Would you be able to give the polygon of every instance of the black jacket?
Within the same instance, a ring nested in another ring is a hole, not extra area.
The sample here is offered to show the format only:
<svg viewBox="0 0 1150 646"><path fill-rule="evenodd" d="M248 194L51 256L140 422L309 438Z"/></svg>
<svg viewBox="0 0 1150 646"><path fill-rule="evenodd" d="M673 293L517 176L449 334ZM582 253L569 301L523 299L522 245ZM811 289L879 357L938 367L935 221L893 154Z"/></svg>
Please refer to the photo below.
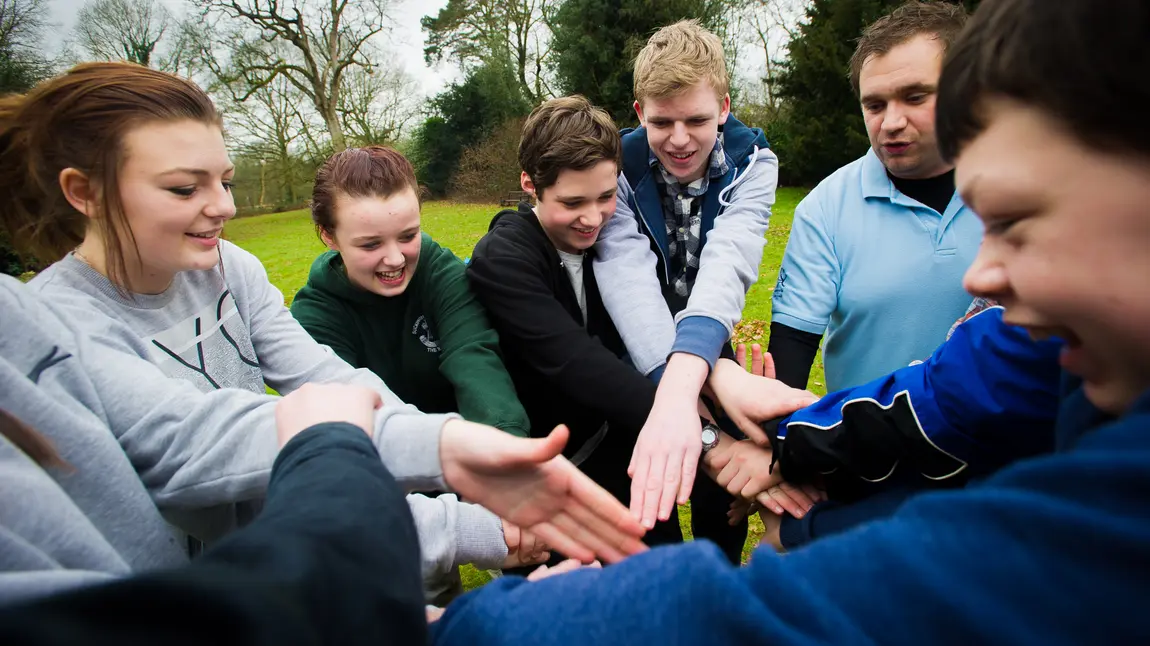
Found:
<svg viewBox="0 0 1150 646"><path fill-rule="evenodd" d="M149 574L0 609L0 643L37 645L78 644L276 645L299 644L424 644L426 627L417 533L402 490L380 462L377 451L364 431L346 424L320 424L294 437L281 451L272 470L266 503L261 515L182 569Z"/></svg>
<svg viewBox="0 0 1150 646"><path fill-rule="evenodd" d="M529 205L521 204L518 210L503 210L495 216L487 233L474 250L467 272L474 292L486 308L499 337L504 358L535 435L544 436L559 423L567 424L572 434L565 454L571 455L607 421L616 440L623 434L631 439L625 443L631 447L653 404L656 386L623 359L625 347L600 298L589 252L584 258L584 280L587 314L586 327L567 272Z"/></svg>

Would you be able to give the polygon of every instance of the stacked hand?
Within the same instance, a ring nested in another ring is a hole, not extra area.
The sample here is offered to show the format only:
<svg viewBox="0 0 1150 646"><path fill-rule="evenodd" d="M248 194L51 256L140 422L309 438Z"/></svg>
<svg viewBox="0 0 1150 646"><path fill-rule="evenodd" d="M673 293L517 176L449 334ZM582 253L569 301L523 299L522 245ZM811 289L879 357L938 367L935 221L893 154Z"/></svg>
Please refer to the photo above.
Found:
<svg viewBox="0 0 1150 646"><path fill-rule="evenodd" d="M503 568L514 568L546 562L551 557L546 545L540 538L528 531L522 530L518 527L504 520L503 525L503 531L508 551Z"/></svg>
<svg viewBox="0 0 1150 646"><path fill-rule="evenodd" d="M752 345L751 366L750 374L745 367L746 347L740 343L736 351L736 361L719 359L709 379L709 385L723 411L747 437L765 447L769 442L759 423L787 415L815 402L818 398L810 392L792 388L774 379L774 364L769 354L764 354L758 344Z"/></svg>
<svg viewBox="0 0 1150 646"><path fill-rule="evenodd" d="M460 497L479 503L497 515L534 534L549 547L587 564L598 556L609 564L646 549L640 539L645 531L620 502L591 480L560 454L569 437L566 427L558 426L547 438L531 439L518 438L491 427L456 419L448 421L443 427L440 443L440 457L445 481Z"/></svg>
<svg viewBox="0 0 1150 646"><path fill-rule="evenodd" d="M362 386L342 384L328 384L308 383L281 398L276 404L275 417L279 444L281 448L297 435L313 425L328 422L345 422L353 424L368 433L374 428L374 411L383 405L378 392Z"/></svg>
<svg viewBox="0 0 1150 646"><path fill-rule="evenodd" d="M627 475L632 476L631 499L631 512L648 529L653 528L656 520L668 520L676 504L685 504L689 498L696 475L701 448L702 428L697 410L698 396L707 373L707 363L699 357L679 353L672 356L667 365L651 411L636 441Z"/></svg>
<svg viewBox="0 0 1150 646"><path fill-rule="evenodd" d="M761 447L749 440L735 441L731 439L710 450L704 458L704 467L715 481L735 497L756 501L763 507L777 514L788 513L797 518L803 517L815 503L825 500L825 493L810 485L796 486L782 480L777 469L771 472L772 453L770 449Z"/></svg>
<svg viewBox="0 0 1150 646"><path fill-rule="evenodd" d="M527 580L532 582L581 569L601 569L601 565L597 560L585 565L574 559L568 559L550 568L546 565L541 566L527 576Z"/></svg>

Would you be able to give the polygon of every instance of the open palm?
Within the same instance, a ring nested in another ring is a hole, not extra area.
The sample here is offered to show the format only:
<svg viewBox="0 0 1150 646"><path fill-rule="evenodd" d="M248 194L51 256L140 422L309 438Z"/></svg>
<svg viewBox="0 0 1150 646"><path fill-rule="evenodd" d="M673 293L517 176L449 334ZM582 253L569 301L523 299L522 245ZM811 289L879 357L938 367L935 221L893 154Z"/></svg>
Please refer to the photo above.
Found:
<svg viewBox="0 0 1150 646"><path fill-rule="evenodd" d="M567 427L559 426L547 438L533 439L517 438L490 427L452 419L443 428L440 451L445 482L459 495L482 505L501 517L536 534L555 550L584 562L590 562L598 557L610 564L647 548L639 540L645 531L621 503L575 467L560 454L568 438Z"/></svg>

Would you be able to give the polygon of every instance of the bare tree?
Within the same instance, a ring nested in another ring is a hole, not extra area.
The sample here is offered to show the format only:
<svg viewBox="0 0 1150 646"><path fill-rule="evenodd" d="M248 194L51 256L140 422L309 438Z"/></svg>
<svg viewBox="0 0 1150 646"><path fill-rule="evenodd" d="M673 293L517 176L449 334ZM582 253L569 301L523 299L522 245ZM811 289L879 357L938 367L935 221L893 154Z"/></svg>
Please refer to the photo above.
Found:
<svg viewBox="0 0 1150 646"><path fill-rule="evenodd" d="M356 145L391 143L399 138L403 129L419 111L419 95L413 78L397 65L386 64L352 69L346 77L338 108L346 136Z"/></svg>
<svg viewBox="0 0 1150 646"><path fill-rule="evenodd" d="M172 22L172 15L155 0L89 0L78 13L75 31L77 43L92 58L106 60L124 60L151 67L157 47Z"/></svg>
<svg viewBox="0 0 1150 646"><path fill-rule="evenodd" d="M229 81L242 81L247 90L241 101L279 77L284 78L304 94L325 122L335 151L346 149L346 141L339 113L340 97L346 76L352 68L370 66L365 47L370 39L384 30L387 25L386 12L391 0L288 0L193 0L207 18L222 16L232 20L237 30L223 30L224 42L217 42L216 46L231 49L228 67L213 63L216 73L230 75ZM270 46L276 42L290 46L286 50Z"/></svg>
<svg viewBox="0 0 1150 646"><path fill-rule="evenodd" d="M0 94L11 92L21 92L30 88L39 80L49 75L52 70L52 63L42 54L44 33L50 26L46 0L0 0Z"/></svg>
<svg viewBox="0 0 1150 646"><path fill-rule="evenodd" d="M779 65L777 61L784 55L788 43L797 35L799 22L807 4L806 0L753 0L748 21L764 54L765 62L765 71L761 79L764 105L773 116L779 110L779 100L776 93Z"/></svg>
<svg viewBox="0 0 1150 646"><path fill-rule="evenodd" d="M272 179L279 184L280 201L284 204L295 204L298 200L295 188L303 179L299 161L294 153L296 141L303 132L307 117L300 109L303 97L301 92L284 77L279 77L250 93L245 102L233 102L224 110L231 134L236 138L243 154L261 160L261 177L260 206L265 205L264 181L269 171Z"/></svg>
<svg viewBox="0 0 1150 646"><path fill-rule="evenodd" d="M533 103L541 100L551 93L544 78L550 37L549 19L558 4L557 0L449 0L447 5L435 16L425 16L422 20L423 29L428 35L428 44L425 49L425 58L429 64L453 58L463 66L495 60L511 60L524 93Z"/></svg>

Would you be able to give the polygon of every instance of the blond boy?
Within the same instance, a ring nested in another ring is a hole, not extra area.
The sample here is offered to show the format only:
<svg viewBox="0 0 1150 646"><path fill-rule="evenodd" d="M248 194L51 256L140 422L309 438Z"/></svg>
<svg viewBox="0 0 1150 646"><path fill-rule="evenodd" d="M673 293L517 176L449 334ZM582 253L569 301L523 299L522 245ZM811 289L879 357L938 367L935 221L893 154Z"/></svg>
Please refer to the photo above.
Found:
<svg viewBox="0 0 1150 646"><path fill-rule="evenodd" d="M778 163L760 129L749 128L730 115L729 83L721 40L694 21L681 21L655 32L635 61L635 109L642 127L623 131L623 166L618 182L618 209L597 243L596 270L605 304L619 330L635 367L659 383L655 404L640 435L629 471L632 476L631 510L650 528L656 519L665 519L690 496L703 446L696 401L742 313L747 289L756 281L777 182Z"/></svg>

